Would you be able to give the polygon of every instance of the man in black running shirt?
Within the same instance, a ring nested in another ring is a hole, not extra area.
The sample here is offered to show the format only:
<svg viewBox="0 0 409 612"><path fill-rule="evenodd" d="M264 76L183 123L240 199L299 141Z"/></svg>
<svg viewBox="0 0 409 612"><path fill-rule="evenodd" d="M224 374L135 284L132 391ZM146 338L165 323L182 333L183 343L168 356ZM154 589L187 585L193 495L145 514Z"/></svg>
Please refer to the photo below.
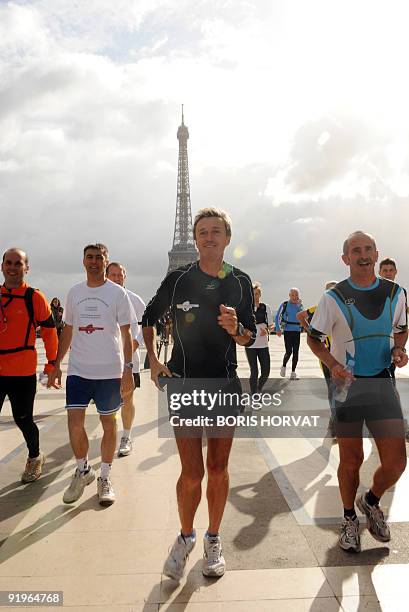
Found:
<svg viewBox="0 0 409 612"><path fill-rule="evenodd" d="M256 329L253 308L252 284L249 276L223 261L224 250L230 242L231 232L230 220L226 213L218 209L209 208L199 211L194 223L194 236L199 252L199 260L169 274L162 283L157 293L147 306L142 322L146 347L149 355L152 379L158 387L158 375L177 376L183 379L192 378L223 379L235 383L237 367L236 343L248 347L255 341ZM201 484L204 474L204 466L201 437L176 437L182 468L177 485L177 493L181 530L165 563L164 574L179 581L183 575L186 559L197 541L193 525L194 518L201 496ZM233 438L229 437L208 437L206 462L208 475L207 493L209 516L209 525L204 541L203 573L207 576L221 577L225 571L225 561L222 554L219 530L229 489L228 462ZM167 367L159 362L155 354L153 326L168 308L172 314L174 344L171 358Z"/></svg>

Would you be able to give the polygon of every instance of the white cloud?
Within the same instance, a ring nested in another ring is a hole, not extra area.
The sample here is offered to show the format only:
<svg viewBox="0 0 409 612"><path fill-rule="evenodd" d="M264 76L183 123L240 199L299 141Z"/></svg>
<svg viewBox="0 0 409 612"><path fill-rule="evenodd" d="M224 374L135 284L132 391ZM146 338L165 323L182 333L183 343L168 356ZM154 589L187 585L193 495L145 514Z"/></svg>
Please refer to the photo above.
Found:
<svg viewBox="0 0 409 612"><path fill-rule="evenodd" d="M240 254L240 264L264 284L274 304L290 283L310 288L311 300L325 279L346 272L337 259L337 246L348 232L360 225L379 235L382 248L404 261L404 240L390 240L407 221L406 200L409 194L409 94L405 79L408 42L405 30L407 9L392 1L386 10L367 2L317 3L223 0L148 0L90 0L76 3L66 0L30 0L0 5L0 204L4 213L3 236L30 251L33 274L54 293L64 292L81 268L81 246L92 239L106 241L115 257L125 259L132 281L141 283L140 291L147 299L166 268L172 238L176 192L177 150L176 130L180 120L180 104L185 103L185 116L190 132L189 151L193 209L213 203L227 208L233 216L234 230L230 258ZM400 263L400 274L409 273Z"/></svg>

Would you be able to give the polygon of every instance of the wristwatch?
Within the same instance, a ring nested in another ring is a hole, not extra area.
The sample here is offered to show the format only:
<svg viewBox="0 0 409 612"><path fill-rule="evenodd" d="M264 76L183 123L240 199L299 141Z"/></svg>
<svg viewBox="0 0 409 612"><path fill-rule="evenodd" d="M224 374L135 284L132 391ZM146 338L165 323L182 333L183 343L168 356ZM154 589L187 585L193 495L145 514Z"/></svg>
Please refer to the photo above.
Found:
<svg viewBox="0 0 409 612"><path fill-rule="evenodd" d="M237 332L233 335L236 336L244 336L245 334L245 329L242 323L238 322L237 328Z"/></svg>
<svg viewBox="0 0 409 612"><path fill-rule="evenodd" d="M133 368L133 362L127 362L125 363L124 364L124 368L128 368L132 370Z"/></svg>

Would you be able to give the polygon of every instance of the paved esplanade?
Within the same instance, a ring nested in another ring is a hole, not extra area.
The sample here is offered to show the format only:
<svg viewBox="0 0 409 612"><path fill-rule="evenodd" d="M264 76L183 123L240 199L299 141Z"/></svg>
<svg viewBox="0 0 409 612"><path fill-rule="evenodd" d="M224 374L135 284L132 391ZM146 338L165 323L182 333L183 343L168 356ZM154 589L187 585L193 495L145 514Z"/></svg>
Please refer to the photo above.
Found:
<svg viewBox="0 0 409 612"><path fill-rule="evenodd" d="M342 511L336 476L337 448L329 439L236 439L230 460L231 490L223 521L223 542L228 571L219 581L204 578L201 573L201 545L196 546L188 563L186 577L179 586L161 574L168 547L179 526L174 485L180 469L174 439L157 439L156 392L149 378L149 371L142 375L142 389L135 391L136 415L133 455L114 461L112 473L117 499L113 506L105 509L98 504L95 482L86 488L81 500L71 505L62 504L62 495L69 482L74 465L68 438L63 391L38 389L35 414L47 460L42 478L33 484L22 485L19 480L27 451L12 420L9 402L5 404L0 420L0 590L64 591L64 607L74 610L128 611L133 610L162 610L307 612L407 610L407 589L409 574L409 469L391 493L386 494L382 504L391 520L392 538L389 546L376 542L365 529L362 538L362 552L358 555L347 554L338 548L338 528ZM90 459L94 468L102 433L94 405L87 410L87 430L90 434ZM321 376L316 360L307 347L303 334L298 371L301 378ZM270 340L271 376L278 376L284 344L273 336ZM374 460L371 440L365 441L366 460L362 472L364 484L370 486L369 477ZM200 543L207 526L206 500L203 496L197 516L196 527ZM239 349L240 375L249 375L244 351ZM40 349L39 362L45 358Z"/></svg>

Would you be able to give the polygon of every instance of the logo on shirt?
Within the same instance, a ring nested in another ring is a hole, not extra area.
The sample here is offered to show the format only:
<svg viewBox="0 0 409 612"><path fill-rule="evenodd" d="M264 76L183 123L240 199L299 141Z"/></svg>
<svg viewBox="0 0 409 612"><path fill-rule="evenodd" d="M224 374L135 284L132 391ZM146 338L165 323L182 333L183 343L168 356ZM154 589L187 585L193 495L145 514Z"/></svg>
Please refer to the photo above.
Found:
<svg viewBox="0 0 409 612"><path fill-rule="evenodd" d="M199 304L191 304L190 301L186 301L181 304L177 304L177 309L181 309L183 312L187 312L193 308L198 308L199 306Z"/></svg>
<svg viewBox="0 0 409 612"><path fill-rule="evenodd" d="M345 305L353 305L355 303L355 299L353 298L349 298L344 301Z"/></svg>
<svg viewBox="0 0 409 612"><path fill-rule="evenodd" d="M103 330L105 329L102 327L94 327L93 324L89 324L89 325L81 327L79 327L79 331L82 331L88 334L92 334L94 331Z"/></svg>

